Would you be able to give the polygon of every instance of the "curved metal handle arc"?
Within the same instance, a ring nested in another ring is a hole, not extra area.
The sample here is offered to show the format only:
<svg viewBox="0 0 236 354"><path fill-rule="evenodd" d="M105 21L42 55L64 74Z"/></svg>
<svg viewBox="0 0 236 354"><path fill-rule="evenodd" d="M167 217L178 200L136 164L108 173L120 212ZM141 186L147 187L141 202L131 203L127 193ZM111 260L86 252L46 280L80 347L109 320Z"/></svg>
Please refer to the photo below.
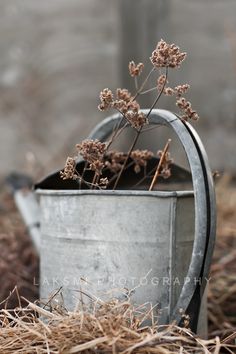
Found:
<svg viewBox="0 0 236 354"><path fill-rule="evenodd" d="M208 276L214 244L216 225L216 215L214 187L211 173L206 153L202 143L198 135L191 125L182 121L175 115L169 111L154 109L149 117L150 124L155 124L169 126L175 131L186 153L192 175L195 205L195 235L191 260L186 278L190 281L184 283L179 299L170 317L170 321L174 320L180 323L182 318L179 310L181 309L187 313L191 303L196 293L196 279L201 279L201 285L198 289L201 297L204 291L206 283L206 277ZM105 119L99 124L95 128L91 133L89 138L104 141L111 133L116 125L122 118L118 113ZM198 316L198 309L195 310L197 314L193 313L196 323ZM147 114L148 110L142 110Z"/></svg>

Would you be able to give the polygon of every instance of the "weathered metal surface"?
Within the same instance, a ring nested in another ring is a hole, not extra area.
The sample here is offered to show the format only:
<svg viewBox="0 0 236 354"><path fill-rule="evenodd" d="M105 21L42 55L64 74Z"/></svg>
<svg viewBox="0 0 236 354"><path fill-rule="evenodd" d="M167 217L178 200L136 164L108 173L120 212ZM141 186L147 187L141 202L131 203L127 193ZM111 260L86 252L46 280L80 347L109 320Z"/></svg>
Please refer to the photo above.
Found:
<svg viewBox="0 0 236 354"><path fill-rule="evenodd" d="M40 235L41 233L39 228L40 224L39 225L40 215L40 210L34 193L30 190L22 190L18 189L14 194L14 198L17 206L25 223L25 224L30 235L34 245L38 253L40 252Z"/></svg>
<svg viewBox="0 0 236 354"><path fill-rule="evenodd" d="M141 293L142 287L138 287L135 292L134 300L142 303L149 300L155 304L159 302L162 312L161 322L166 322L174 319L181 322L180 308L191 314L191 326L196 331L200 305L206 282L202 277L207 277L214 242L215 230L215 201L212 180L205 151L196 132L187 124L181 121L173 114L167 111L159 110L154 110L150 116L150 124L170 125L177 134L185 150L191 168L193 183L193 191L187 192L97 191L52 191L42 190L37 192L41 195L42 219L42 256L46 255L42 260L41 275L51 277L57 274L58 265L48 264L49 254L47 250L57 247L58 256L62 259L66 248L67 257L60 271L59 279L70 277L78 264L79 276L90 276L97 292L101 283L101 292L107 287L109 276L123 276L127 281L126 287L131 288L136 287L137 283L131 286L130 279L150 276L149 271L153 272L154 276L162 279L162 284L158 283L156 290L153 283ZM90 138L106 139L109 134L120 119L120 115L115 115L101 122L91 134ZM93 262L96 258L94 241L102 243L97 256L102 264L97 273ZM46 279L42 284L42 295L46 295L52 288ZM72 304L68 286L67 288L68 305ZM82 247L77 244L78 253L74 242L78 236ZM68 274L67 266L68 257L72 266ZM88 241L92 241L92 249L87 246ZM98 280L98 276L105 277L105 281ZM72 249L77 253L74 257ZM119 265L116 270L114 264ZM51 243L48 248L49 239ZM63 249L62 254L59 247ZM140 274L140 270L145 273Z"/></svg>
<svg viewBox="0 0 236 354"><path fill-rule="evenodd" d="M74 289L79 289L80 277L85 278L91 284L88 288L94 295L103 297L101 293L116 288L136 288L132 298L134 302L141 304L148 301L162 309L161 323L166 323L170 319L170 315L177 302L188 268L191 256L194 236L194 201L192 192L175 193L171 192L101 191L89 191L39 191L42 214L41 223L41 296L47 298L51 292L62 286L66 306L72 309L80 295ZM178 214L178 221L176 212L180 207L182 212ZM176 223L185 226L176 228ZM86 286L82 280L82 287Z"/></svg>
<svg viewBox="0 0 236 354"><path fill-rule="evenodd" d="M198 135L191 125L182 121L174 114L168 111L154 109L149 117L149 123L171 127L176 134L183 147L191 169L195 199L195 235L192 255L187 275L188 279L190 279L189 283L184 283L180 296L172 315L172 319L182 320L178 309L182 308L192 315L192 325L197 323L198 311L203 293L206 285L206 278L209 272L209 268L214 244L216 228L216 215L215 196L213 182L208 160L205 150ZM106 139L109 133L121 118L116 114L97 125L90 135L90 138L97 138L102 140ZM200 277L203 279L202 284L196 284L194 280ZM144 110L144 113L148 113L148 110Z"/></svg>

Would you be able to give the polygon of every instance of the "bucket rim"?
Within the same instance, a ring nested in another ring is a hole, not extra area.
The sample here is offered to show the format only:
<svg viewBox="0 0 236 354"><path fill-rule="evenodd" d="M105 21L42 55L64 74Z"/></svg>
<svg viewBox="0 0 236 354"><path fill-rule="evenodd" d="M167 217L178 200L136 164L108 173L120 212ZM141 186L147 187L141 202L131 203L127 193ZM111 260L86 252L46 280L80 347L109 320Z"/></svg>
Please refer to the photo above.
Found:
<svg viewBox="0 0 236 354"><path fill-rule="evenodd" d="M68 190L62 190L42 189L38 189L34 192L41 197L41 195L50 196L48 195L55 196L65 196L88 195L98 195L115 196L113 195L120 196L145 196L165 198L172 197L194 197L194 190L174 191L163 191L157 190L159 191L137 190L89 190L91 189L85 190L74 189Z"/></svg>

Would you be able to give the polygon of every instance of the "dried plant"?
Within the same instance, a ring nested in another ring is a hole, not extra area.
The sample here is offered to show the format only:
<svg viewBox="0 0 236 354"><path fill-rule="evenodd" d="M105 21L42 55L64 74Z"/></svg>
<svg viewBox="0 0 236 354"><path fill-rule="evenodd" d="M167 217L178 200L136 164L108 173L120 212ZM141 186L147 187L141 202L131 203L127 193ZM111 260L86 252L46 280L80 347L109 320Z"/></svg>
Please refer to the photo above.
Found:
<svg viewBox="0 0 236 354"><path fill-rule="evenodd" d="M103 143L97 140L84 140L81 144L77 144L76 147L78 151L78 152L83 158L83 159L89 163L89 168L93 171L94 171L98 174L100 174L105 165L104 164L104 156L106 149L106 143Z"/></svg>
<svg viewBox="0 0 236 354"><path fill-rule="evenodd" d="M149 124L149 117L162 95L171 96L175 97L176 105L180 109L179 119L186 121L191 120L195 121L199 118L198 114L192 107L191 103L184 97L190 87L188 83L180 84L174 87L167 86L168 80L169 70L179 68L186 57L186 53L181 51L179 47L174 44L169 44L161 39L152 53L150 60L152 67L148 74L144 79L140 85L138 85L138 79L142 74L144 70L144 64L131 61L128 66L130 76L134 79L136 92L132 93L125 88L118 88L114 94L109 88L103 89L100 93L100 99L99 110L104 111L109 109L113 109L120 113L121 118L110 138L106 143L95 140L85 140L81 143L76 145L78 153L86 162L84 171L80 175L76 170L76 158L68 158L64 169L61 173L61 179L77 179L91 188L107 188L113 181L113 189L117 188L125 170L130 167L129 160L134 166L135 173L141 172L142 168L146 169L149 160L153 158L154 154L146 150L141 151L135 149L140 134L144 131L144 127ZM157 164L156 175L152 183L156 184L157 177L168 178L171 174L171 170L170 166L173 160L170 156L169 147L170 142L168 140L168 149L162 151L157 153L159 160ZM134 139L127 153L125 153L109 150L113 143L127 126L134 129L135 133ZM155 90L157 95L147 114L142 111L137 97ZM157 75L156 87L146 88L149 80L152 75ZM92 181L85 181L86 175L85 170L89 169L94 172L94 177ZM105 171L109 171L113 174L108 183L104 183L103 176ZM152 189L154 185L151 185L149 189Z"/></svg>
<svg viewBox="0 0 236 354"><path fill-rule="evenodd" d="M74 179L76 167L76 163L75 158L69 157L68 157L66 161L65 166L63 171L60 171L60 177L64 180L70 179Z"/></svg>
<svg viewBox="0 0 236 354"><path fill-rule="evenodd" d="M202 339L188 329L188 319L186 318L186 327L180 328L174 323L167 325L158 325L153 307L147 304L136 306L132 305L129 298L123 301L115 299L105 302L90 296L91 304L86 306L83 302L75 311L70 312L58 301L52 298L47 305L43 304L39 306L31 302L24 308L20 306L14 310L2 309L0 313L0 347L1 353L53 353L57 354L61 353L119 353L128 354L132 353L143 354L173 354L177 353L194 354L207 354L233 353L236 347L233 343L234 336L230 335L223 340L217 337L207 340ZM144 326L146 319L150 321L150 326Z"/></svg>
<svg viewBox="0 0 236 354"><path fill-rule="evenodd" d="M135 164L134 169L136 173L139 173L141 170L141 166L146 167L147 165L148 160L150 160L154 155L151 151L145 150L133 150L131 154L131 157Z"/></svg>
<svg viewBox="0 0 236 354"><path fill-rule="evenodd" d="M173 68L180 67L181 64L186 57L186 53L182 52L181 54L179 47L178 47L174 44L167 44L164 40L160 40L162 41L159 41L155 50L154 50L150 59L154 67L159 68L167 68L165 67Z"/></svg>

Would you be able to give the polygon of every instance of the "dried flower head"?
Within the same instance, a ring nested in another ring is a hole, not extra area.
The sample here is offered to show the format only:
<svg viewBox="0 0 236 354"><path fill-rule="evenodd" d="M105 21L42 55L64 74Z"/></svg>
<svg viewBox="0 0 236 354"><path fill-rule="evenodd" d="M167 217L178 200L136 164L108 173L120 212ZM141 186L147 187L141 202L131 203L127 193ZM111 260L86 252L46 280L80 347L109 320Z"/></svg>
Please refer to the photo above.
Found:
<svg viewBox="0 0 236 354"><path fill-rule="evenodd" d="M151 55L150 59L154 67L157 68L167 67L172 68L178 68L182 62L186 57L186 53L180 51L179 47L178 47L174 44L168 44L163 40L162 40L157 43L156 49L152 52L152 57Z"/></svg>
<svg viewBox="0 0 236 354"><path fill-rule="evenodd" d="M129 64L129 72L132 77L137 76L139 76L141 73L144 67L144 64L143 63L139 63L136 65L134 61L131 61Z"/></svg>
<svg viewBox="0 0 236 354"><path fill-rule="evenodd" d="M187 121L190 119L194 120L198 120L199 118L199 117L196 111L192 109L191 103L184 98L185 97L181 97L176 101L176 105L182 110L184 114L180 118L186 121Z"/></svg>
<svg viewBox="0 0 236 354"><path fill-rule="evenodd" d="M122 89L118 88L116 92L117 99L113 101L112 106L112 107L117 109L119 111L124 114L130 110L137 112L140 110L140 106L136 100L134 100L130 92L126 89Z"/></svg>
<svg viewBox="0 0 236 354"><path fill-rule="evenodd" d="M74 157L68 157L66 161L64 169L61 171L60 172L60 177L64 180L70 179L74 179L75 175L76 162Z"/></svg>
<svg viewBox="0 0 236 354"><path fill-rule="evenodd" d="M107 178L107 177L103 178L100 178L99 183L99 187L102 189L106 189L107 186L109 182Z"/></svg>
<svg viewBox="0 0 236 354"><path fill-rule="evenodd" d="M176 86L174 90L175 90L177 96L179 96L179 97L183 94L187 92L190 87L190 85L188 84L184 84Z"/></svg>
<svg viewBox="0 0 236 354"><path fill-rule="evenodd" d="M122 100L114 100L112 106L114 108L120 112L124 114L128 111L127 104L127 102L121 99Z"/></svg>
<svg viewBox="0 0 236 354"><path fill-rule="evenodd" d="M99 110L103 111L111 107L112 106L113 98L113 94L111 90L107 88L104 88L100 93L100 98L101 102L98 107L99 109Z"/></svg>
<svg viewBox="0 0 236 354"><path fill-rule="evenodd" d="M135 100L130 100L127 104L128 111L129 110L131 110L137 113L138 113L139 109L140 111L140 106L138 102Z"/></svg>
<svg viewBox="0 0 236 354"><path fill-rule="evenodd" d="M118 100L124 100L125 102L129 102L131 100L132 96L130 92L126 89L124 89L118 88L116 91L116 96Z"/></svg>
<svg viewBox="0 0 236 354"><path fill-rule="evenodd" d="M125 116L127 120L133 128L137 129L137 130L141 128L145 125L148 124L148 120L146 116L143 112L139 111L140 112L131 111L130 109L125 115Z"/></svg>
<svg viewBox="0 0 236 354"><path fill-rule="evenodd" d="M174 88L168 87L163 90L163 93L168 96L171 96L176 95L179 99L182 95L183 94L187 92L187 91L190 87L190 85L186 84L181 84L183 85L179 85ZM159 86L158 89L160 90Z"/></svg>
<svg viewBox="0 0 236 354"><path fill-rule="evenodd" d="M84 158L85 162L86 160L89 164L89 168L94 171L98 173L101 173L101 171L104 166L104 155L107 147L107 143L103 143L96 139L97 140L84 140L81 144L77 144L76 147L78 149L78 153Z"/></svg>
<svg viewBox="0 0 236 354"><path fill-rule="evenodd" d="M163 90L163 94L167 95L168 96L172 96L176 94L174 93L176 93L174 89L170 87L168 87Z"/></svg>
<svg viewBox="0 0 236 354"><path fill-rule="evenodd" d="M157 87L158 91L161 91L166 84L168 83L166 75L160 75L158 79L157 80Z"/></svg>
<svg viewBox="0 0 236 354"><path fill-rule="evenodd" d="M122 152L114 151L108 151L105 156L106 162L105 160L105 165L111 172L116 173L120 171L126 158L126 154Z"/></svg>
<svg viewBox="0 0 236 354"><path fill-rule="evenodd" d="M162 162L160 175L164 178L166 179L170 177L171 175L171 171L170 166L173 162L173 160L170 155L170 152L166 151L164 157L163 155L163 160ZM160 157L161 158L163 154L163 150L162 152L161 150L157 152L158 157Z"/></svg>
<svg viewBox="0 0 236 354"><path fill-rule="evenodd" d="M146 150L141 150L137 149L132 151L130 156L134 162L135 163L134 170L137 174L138 173L141 171L141 167L145 167L147 165L147 161L151 159L153 156L153 152Z"/></svg>

